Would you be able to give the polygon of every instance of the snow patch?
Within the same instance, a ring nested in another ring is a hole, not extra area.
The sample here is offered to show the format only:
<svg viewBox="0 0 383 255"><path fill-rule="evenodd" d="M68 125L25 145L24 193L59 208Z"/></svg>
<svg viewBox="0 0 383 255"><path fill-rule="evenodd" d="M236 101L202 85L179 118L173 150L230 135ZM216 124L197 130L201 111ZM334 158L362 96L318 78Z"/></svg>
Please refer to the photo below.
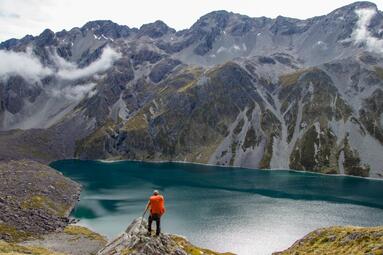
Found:
<svg viewBox="0 0 383 255"><path fill-rule="evenodd" d="M317 43L313 46L319 48L323 50L327 50L328 48L326 43L322 41L317 41Z"/></svg>
<svg viewBox="0 0 383 255"><path fill-rule="evenodd" d="M225 47L221 46L217 51L216 53L218 54L222 52L227 51L227 49Z"/></svg>

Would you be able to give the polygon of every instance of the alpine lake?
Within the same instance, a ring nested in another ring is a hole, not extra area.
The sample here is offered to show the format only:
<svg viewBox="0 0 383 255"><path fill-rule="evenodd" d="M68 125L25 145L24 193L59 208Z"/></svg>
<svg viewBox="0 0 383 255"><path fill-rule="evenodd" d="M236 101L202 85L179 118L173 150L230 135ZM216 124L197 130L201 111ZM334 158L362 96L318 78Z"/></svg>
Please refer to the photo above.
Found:
<svg viewBox="0 0 383 255"><path fill-rule="evenodd" d="M80 201L73 212L73 217L79 219L78 223L112 239L124 231L133 219L141 216L153 189L158 189L165 197L166 214L161 219L162 231L184 236L195 245L221 252L229 251L241 255L262 255L285 249L311 231L318 228L336 225L374 226L383 225L383 181L353 177L320 175L312 173L281 170L260 170L178 163L150 163L130 161L103 162L99 161L64 160L53 162L51 166L70 178L82 184L83 188Z"/></svg>

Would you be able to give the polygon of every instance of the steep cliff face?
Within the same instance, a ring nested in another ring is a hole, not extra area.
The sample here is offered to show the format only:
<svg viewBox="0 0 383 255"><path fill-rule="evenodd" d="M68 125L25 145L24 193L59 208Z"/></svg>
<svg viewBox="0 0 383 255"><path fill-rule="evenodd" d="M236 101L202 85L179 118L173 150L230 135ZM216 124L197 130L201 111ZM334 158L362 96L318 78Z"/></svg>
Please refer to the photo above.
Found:
<svg viewBox="0 0 383 255"><path fill-rule="evenodd" d="M212 12L200 18L190 29L175 31L160 21L144 25L139 29L119 25L109 21L91 21L82 27L56 33L46 30L37 37L27 36L21 40L12 39L0 44L1 59L24 63L35 68L11 68L0 73L0 158L30 158L46 162L62 158L105 159L173 160L259 168L288 168L326 173L336 173L363 176L381 177L383 173L383 108L381 104L383 92L383 56L379 45L383 45L382 32L383 16L373 3L357 2L336 10L327 15L305 20L278 17L274 19L249 17L224 11Z"/></svg>
<svg viewBox="0 0 383 255"><path fill-rule="evenodd" d="M379 133L381 128L379 98L382 93L382 80L377 67L378 63L367 64L362 61L365 53L355 57L309 68L278 63L276 56L267 58L275 63L264 63L264 58L254 58L244 61L237 61L207 69L184 67L173 73L164 81L158 84L144 106L129 118L110 122L79 142L76 153L81 158L102 158L152 160L169 160L186 161L257 168L299 169L320 172L379 177L383 174L381 153L383 148ZM279 75L279 70L283 70L284 75Z"/></svg>

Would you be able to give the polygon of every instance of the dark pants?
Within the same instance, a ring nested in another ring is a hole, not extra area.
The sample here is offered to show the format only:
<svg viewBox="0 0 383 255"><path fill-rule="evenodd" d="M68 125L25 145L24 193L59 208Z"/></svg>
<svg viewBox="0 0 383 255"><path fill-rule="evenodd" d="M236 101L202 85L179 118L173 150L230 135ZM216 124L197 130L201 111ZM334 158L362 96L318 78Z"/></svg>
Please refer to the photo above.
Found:
<svg viewBox="0 0 383 255"><path fill-rule="evenodd" d="M148 232L151 233L152 226L152 222L155 221L156 221L156 235L159 235L160 233L160 217L162 217L158 214L152 214L154 215L150 215L148 219Z"/></svg>

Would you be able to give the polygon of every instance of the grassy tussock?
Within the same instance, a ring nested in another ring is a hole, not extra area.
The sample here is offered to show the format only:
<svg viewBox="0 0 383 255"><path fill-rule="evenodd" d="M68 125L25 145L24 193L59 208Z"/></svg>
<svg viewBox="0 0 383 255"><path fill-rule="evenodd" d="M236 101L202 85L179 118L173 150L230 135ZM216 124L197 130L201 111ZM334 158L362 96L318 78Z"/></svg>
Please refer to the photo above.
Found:
<svg viewBox="0 0 383 255"><path fill-rule="evenodd" d="M64 255L66 254L53 252L41 247L27 246L23 246L11 243L8 243L0 240L0 254L3 255L23 255L27 254L40 255Z"/></svg>
<svg viewBox="0 0 383 255"><path fill-rule="evenodd" d="M232 253L219 253L212 251L208 249L204 249L193 245L190 243L185 239L179 236L172 236L172 238L179 246L183 247L183 248L187 254L192 255L236 255Z"/></svg>
<svg viewBox="0 0 383 255"><path fill-rule="evenodd" d="M69 225L64 229L64 233L71 235L75 235L76 236L81 235L89 239L99 241L105 244L107 243L106 239L102 236L99 234L92 231L87 228L80 226L73 225Z"/></svg>
<svg viewBox="0 0 383 255"><path fill-rule="evenodd" d="M369 228L355 227L331 227L317 230L310 233L302 239L298 241L291 247L285 251L273 254L275 255L288 255L292 254L297 255L303 255L316 254L327 255L350 254L358 255L360 254L383 255L383 227L373 227Z"/></svg>
<svg viewBox="0 0 383 255"><path fill-rule="evenodd" d="M25 232L17 229L11 226L1 223L0 224L0 233L5 233L9 236L10 240L16 242L23 241L31 237L31 233Z"/></svg>
<svg viewBox="0 0 383 255"><path fill-rule="evenodd" d="M379 78L379 79L383 80L383 68L381 67L375 66L375 71L377 75Z"/></svg>
<svg viewBox="0 0 383 255"><path fill-rule="evenodd" d="M301 75L307 71L309 71L305 69L303 69L295 72L280 76L279 79L279 83L283 86L285 87L294 85L295 84L296 84Z"/></svg>
<svg viewBox="0 0 383 255"><path fill-rule="evenodd" d="M67 206L57 203L51 200L49 197L41 195L33 195L33 196L27 199L22 202L21 207L24 209L44 209L48 210L54 214L55 215L62 217L64 217L68 209Z"/></svg>

